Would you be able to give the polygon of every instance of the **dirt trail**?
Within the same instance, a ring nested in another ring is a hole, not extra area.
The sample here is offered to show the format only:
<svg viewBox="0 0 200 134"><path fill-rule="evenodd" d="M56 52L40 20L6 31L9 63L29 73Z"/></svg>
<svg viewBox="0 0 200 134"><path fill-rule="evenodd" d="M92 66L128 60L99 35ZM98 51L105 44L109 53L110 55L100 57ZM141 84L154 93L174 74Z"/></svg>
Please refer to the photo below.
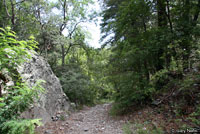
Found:
<svg viewBox="0 0 200 134"><path fill-rule="evenodd" d="M100 104L102 105L97 105L94 107L88 108L88 107L76 113L74 113L68 117L69 118L65 121L58 121L47 124L42 128L40 128L39 133L42 134L123 134L122 128L126 121L125 119L115 119L109 116L108 111L111 105L112 104Z"/></svg>

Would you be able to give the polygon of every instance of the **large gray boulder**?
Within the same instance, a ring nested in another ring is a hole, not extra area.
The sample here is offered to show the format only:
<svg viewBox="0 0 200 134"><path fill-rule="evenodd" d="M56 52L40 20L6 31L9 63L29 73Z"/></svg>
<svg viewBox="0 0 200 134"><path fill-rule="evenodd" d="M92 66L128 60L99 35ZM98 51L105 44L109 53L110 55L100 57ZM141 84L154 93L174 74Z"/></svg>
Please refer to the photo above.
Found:
<svg viewBox="0 0 200 134"><path fill-rule="evenodd" d="M57 113L61 114L59 113L67 112L69 109L70 104L68 98L63 91L59 80L52 71L49 64L46 62L44 58L40 56L36 53L31 52L32 59L28 59L28 62L24 63L23 65L19 67L18 71L22 76L23 80L26 80L30 86L33 86L35 82L39 79L46 81L42 86L46 89L45 93L41 93L39 97L39 100L36 100L32 107L27 111L22 114L23 117L28 118L41 118L43 123L45 123L51 121L52 117L54 117Z"/></svg>

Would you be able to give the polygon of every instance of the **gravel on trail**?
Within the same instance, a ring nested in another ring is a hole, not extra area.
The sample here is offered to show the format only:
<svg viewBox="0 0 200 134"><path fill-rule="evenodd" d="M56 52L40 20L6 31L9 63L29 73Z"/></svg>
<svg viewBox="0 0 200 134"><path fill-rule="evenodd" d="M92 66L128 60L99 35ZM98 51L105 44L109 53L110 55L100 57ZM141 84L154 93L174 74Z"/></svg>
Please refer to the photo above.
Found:
<svg viewBox="0 0 200 134"><path fill-rule="evenodd" d="M93 107L84 107L82 111L72 113L65 121L61 121L51 122L46 124L42 127L40 127L37 129L37 133L40 134L123 134L123 127L125 123L126 125L127 119L119 118L118 119L110 116L109 114L109 110L111 106L111 104L101 104Z"/></svg>

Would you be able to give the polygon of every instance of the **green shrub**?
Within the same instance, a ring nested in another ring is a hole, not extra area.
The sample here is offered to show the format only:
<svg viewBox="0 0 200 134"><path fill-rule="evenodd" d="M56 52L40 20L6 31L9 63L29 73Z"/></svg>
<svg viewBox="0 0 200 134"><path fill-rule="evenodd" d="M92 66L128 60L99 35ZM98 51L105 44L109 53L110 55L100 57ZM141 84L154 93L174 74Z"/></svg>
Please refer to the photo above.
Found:
<svg viewBox="0 0 200 134"><path fill-rule="evenodd" d="M63 66L65 67L60 67L60 69L57 69L56 73L58 77L59 77L64 91L68 97L69 97L70 101L74 102L77 104L92 104L94 100L95 96L94 90L91 89L91 84L90 80L88 76L84 74L80 67L75 63L72 63L68 65Z"/></svg>
<svg viewBox="0 0 200 134"><path fill-rule="evenodd" d="M4 124L3 128L2 126L3 131L6 130L5 132L7 132L7 134L24 134L22 133L34 134L34 131L35 125L41 125L40 119L27 120L23 119L25 120L12 120L8 121L5 123Z"/></svg>
<svg viewBox="0 0 200 134"><path fill-rule="evenodd" d="M143 104L147 102L151 101L152 97L152 95L155 91L154 87L153 87L149 84L147 80L144 79L143 80L141 75L137 73L131 73L127 74L122 74L122 75L118 77L119 82L116 83L117 86L115 87L117 88L115 94L115 101L118 108L121 109L122 112L123 108L128 108L133 105L138 104Z"/></svg>
<svg viewBox="0 0 200 134"><path fill-rule="evenodd" d="M32 37L30 40L26 41L18 41L16 35L15 37L15 33L10 30L10 28L6 28L6 30L0 28L0 72L2 76L8 75L6 77L10 77L13 82L14 80L14 85L12 86L7 86L5 80L4 81L4 90L7 92L1 96L0 97L0 133L3 134L19 134L28 133L33 134L35 125L41 125L41 124L38 119L32 120L26 120L20 119L20 114L28 108L33 101L35 97L38 97L38 93L44 89L39 84L43 81L38 81L32 88L28 87L28 85L23 82L20 76L21 75L17 73L17 67L25 61L25 59L30 58L30 56L27 51L28 49L32 49L36 47L36 42L35 42Z"/></svg>
<svg viewBox="0 0 200 134"><path fill-rule="evenodd" d="M154 86L157 90L162 89L163 86L167 84L169 80L169 76L168 75L169 71L167 69L163 69L155 73L152 77L151 82L153 86L154 84Z"/></svg>
<svg viewBox="0 0 200 134"><path fill-rule="evenodd" d="M136 132L139 134L164 134L164 132L161 128L154 126L153 128L151 127L146 126L148 127L146 127L142 124L136 124Z"/></svg>
<svg viewBox="0 0 200 134"><path fill-rule="evenodd" d="M160 128L155 126L153 127L147 125L147 126L143 124L137 124L139 123L134 124L130 123L128 123L124 125L123 130L124 134L135 134L133 133L142 134L164 134L164 131Z"/></svg>
<svg viewBox="0 0 200 134"><path fill-rule="evenodd" d="M133 134L133 132L131 128L131 124L129 122L127 125L126 123L123 127L123 130L124 134Z"/></svg>
<svg viewBox="0 0 200 134"><path fill-rule="evenodd" d="M193 122L192 123L198 126L200 126L200 119L199 121L200 113L200 105L196 106L196 111L193 112L193 114L192 112L188 118L189 119Z"/></svg>

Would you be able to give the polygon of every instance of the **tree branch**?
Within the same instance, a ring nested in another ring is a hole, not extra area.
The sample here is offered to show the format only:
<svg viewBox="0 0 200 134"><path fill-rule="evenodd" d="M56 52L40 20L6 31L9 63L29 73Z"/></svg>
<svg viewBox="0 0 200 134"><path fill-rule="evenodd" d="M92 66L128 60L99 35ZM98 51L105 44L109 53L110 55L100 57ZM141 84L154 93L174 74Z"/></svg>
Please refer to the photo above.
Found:
<svg viewBox="0 0 200 134"><path fill-rule="evenodd" d="M6 0L2 1L4 2L5 10L6 8L6 13L9 18L11 17L8 11L7 5L5 1Z"/></svg>
<svg viewBox="0 0 200 134"><path fill-rule="evenodd" d="M20 1L14 4L15 5L21 4L22 3L26 1L27 0L24 0Z"/></svg>
<svg viewBox="0 0 200 134"><path fill-rule="evenodd" d="M66 50L64 56L66 56L69 52L70 48L73 46L72 43L70 43L68 48L67 51Z"/></svg>
<svg viewBox="0 0 200 134"><path fill-rule="evenodd" d="M76 23L73 29L69 34L69 35L66 37L71 38L72 35L77 28L77 26L81 23L85 21L80 21Z"/></svg>
<svg viewBox="0 0 200 134"><path fill-rule="evenodd" d="M166 13L170 26L171 32L173 32L173 28L170 14L169 1L170 0L167 0L167 9L168 13Z"/></svg>

